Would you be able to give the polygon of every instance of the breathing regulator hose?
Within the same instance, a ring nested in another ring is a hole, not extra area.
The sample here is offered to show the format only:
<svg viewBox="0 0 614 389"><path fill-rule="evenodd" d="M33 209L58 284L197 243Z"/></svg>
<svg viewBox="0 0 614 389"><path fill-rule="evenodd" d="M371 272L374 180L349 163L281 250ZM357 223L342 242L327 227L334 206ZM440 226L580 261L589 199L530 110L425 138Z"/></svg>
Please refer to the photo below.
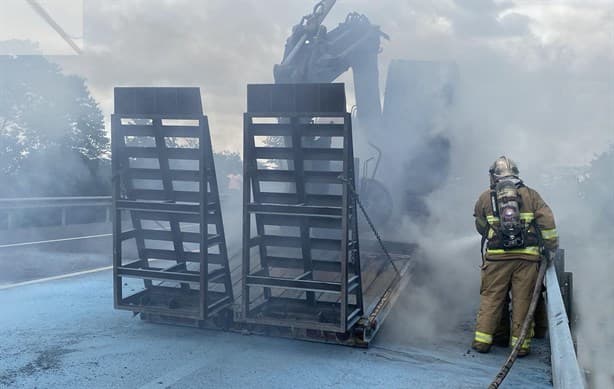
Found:
<svg viewBox="0 0 614 389"><path fill-rule="evenodd" d="M497 389L503 381L512 367L517 358L518 353L525 340L530 328L541 291L546 269L548 266L548 259L544 255L540 262L537 280L536 280L529 308L521 328L521 332L517 342L516 343L506 361L488 388L491 389Z"/></svg>

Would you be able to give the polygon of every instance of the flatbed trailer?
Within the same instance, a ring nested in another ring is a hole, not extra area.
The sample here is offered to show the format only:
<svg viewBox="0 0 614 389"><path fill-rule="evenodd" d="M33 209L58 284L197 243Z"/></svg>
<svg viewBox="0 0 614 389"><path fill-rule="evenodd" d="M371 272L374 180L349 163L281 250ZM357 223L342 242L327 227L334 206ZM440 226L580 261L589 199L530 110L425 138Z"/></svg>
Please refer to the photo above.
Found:
<svg viewBox="0 0 614 389"><path fill-rule="evenodd" d="M346 111L344 84L248 85L248 111L245 116L244 143L243 249L238 255L228 256L207 117L203 115L201 97L197 88L116 88L115 112L113 116L114 226L114 274L115 308L133 311L148 321L271 335L363 347L372 341L409 279L413 244L386 242L391 254L386 254L376 241L368 241L371 231L358 232L360 216L353 191L355 178L351 118ZM257 138L280 136L288 143L282 147L268 146ZM278 162L275 170L261 165L262 159Z"/></svg>

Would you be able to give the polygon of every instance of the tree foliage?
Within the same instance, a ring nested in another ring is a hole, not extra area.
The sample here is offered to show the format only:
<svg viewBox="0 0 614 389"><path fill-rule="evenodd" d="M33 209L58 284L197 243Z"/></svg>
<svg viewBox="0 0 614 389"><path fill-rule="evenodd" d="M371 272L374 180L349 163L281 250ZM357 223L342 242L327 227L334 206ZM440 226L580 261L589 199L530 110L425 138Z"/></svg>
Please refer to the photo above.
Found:
<svg viewBox="0 0 614 389"><path fill-rule="evenodd" d="M60 67L41 56L0 56L0 197L26 197L111 195L110 153L109 142L104 126L104 117L97 103L90 94L82 78L64 74ZM238 153L221 152L214 155L220 192L236 189L242 170L242 163Z"/></svg>
<svg viewBox="0 0 614 389"><path fill-rule="evenodd" d="M60 67L41 56L0 56L0 183L0 196L48 196L96 194L108 192L108 166L109 140L105 132L103 115L97 103L90 94L82 78L62 73Z"/></svg>
<svg viewBox="0 0 614 389"><path fill-rule="evenodd" d="M238 182L237 181L238 177L242 175L242 161L238 153L228 152L223 152L221 153L214 153L214 160L219 189L221 194L231 191L241 191L240 185L237 189Z"/></svg>

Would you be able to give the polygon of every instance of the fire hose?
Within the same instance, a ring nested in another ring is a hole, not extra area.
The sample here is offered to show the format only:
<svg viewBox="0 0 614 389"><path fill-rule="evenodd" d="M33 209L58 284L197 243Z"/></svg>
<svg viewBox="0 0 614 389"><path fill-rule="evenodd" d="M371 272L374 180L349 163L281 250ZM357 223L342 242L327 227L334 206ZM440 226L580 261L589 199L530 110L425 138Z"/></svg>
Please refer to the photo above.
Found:
<svg viewBox="0 0 614 389"><path fill-rule="evenodd" d="M491 389L497 389L501 384L511 369L518 356L518 353L528 334L533 318L534 314L541 291L546 269L548 266L548 260L544 256L540 263L537 279L535 283L531 301L524 321L521 328L521 332L517 342L516 343L506 361L488 388Z"/></svg>

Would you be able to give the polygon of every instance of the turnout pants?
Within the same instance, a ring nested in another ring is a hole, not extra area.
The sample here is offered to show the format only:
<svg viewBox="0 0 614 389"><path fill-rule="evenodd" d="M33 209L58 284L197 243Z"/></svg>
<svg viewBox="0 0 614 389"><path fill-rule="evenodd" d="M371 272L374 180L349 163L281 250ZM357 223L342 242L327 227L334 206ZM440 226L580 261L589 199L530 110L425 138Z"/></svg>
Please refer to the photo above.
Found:
<svg viewBox="0 0 614 389"><path fill-rule="evenodd" d="M539 263L520 259L497 260L487 260L481 270L480 306L477 318L475 341L492 345L494 334L501 320L508 292L511 291L512 309L511 343L513 347L518 339L522 325L528 310L534 286L537 278ZM526 349L530 348L530 339L532 335L531 330L522 347Z"/></svg>
<svg viewBox="0 0 614 389"><path fill-rule="evenodd" d="M501 320L494 333L494 343L501 346L509 344L510 332L510 320L511 322L509 305L511 301L508 292L502 311ZM539 297L534 315L534 338L544 338L548 329L548 324L547 313L544 294L545 287L543 287Z"/></svg>

